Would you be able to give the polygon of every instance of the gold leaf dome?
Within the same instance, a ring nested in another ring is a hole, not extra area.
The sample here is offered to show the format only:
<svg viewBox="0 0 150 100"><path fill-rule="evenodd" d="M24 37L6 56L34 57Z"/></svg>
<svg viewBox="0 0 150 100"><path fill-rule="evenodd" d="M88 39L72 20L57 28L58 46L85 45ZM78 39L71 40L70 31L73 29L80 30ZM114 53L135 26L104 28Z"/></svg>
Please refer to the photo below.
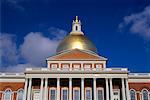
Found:
<svg viewBox="0 0 150 100"><path fill-rule="evenodd" d="M57 53L61 53L68 50L78 49L88 51L93 53L97 53L97 49L94 45L84 34L81 30L81 24L80 20L78 20L77 16L75 21L73 21L72 30L72 32L62 40L60 44L59 44L57 49Z"/></svg>

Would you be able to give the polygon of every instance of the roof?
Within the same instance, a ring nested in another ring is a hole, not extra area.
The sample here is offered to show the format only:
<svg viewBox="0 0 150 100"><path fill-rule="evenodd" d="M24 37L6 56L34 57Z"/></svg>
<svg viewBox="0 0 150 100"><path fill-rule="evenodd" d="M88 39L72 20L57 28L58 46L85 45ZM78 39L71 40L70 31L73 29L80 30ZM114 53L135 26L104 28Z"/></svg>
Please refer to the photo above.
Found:
<svg viewBox="0 0 150 100"><path fill-rule="evenodd" d="M103 57L98 55L95 53L83 50L77 49L73 49L75 50L68 50L62 53L58 54L55 55L48 58L46 59L49 60L107 60L107 59Z"/></svg>

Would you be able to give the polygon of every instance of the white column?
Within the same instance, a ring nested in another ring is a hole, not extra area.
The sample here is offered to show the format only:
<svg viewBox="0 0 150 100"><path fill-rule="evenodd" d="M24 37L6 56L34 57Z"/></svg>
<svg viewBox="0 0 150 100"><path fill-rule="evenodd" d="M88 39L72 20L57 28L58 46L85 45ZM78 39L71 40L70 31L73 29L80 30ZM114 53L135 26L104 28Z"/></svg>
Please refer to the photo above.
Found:
<svg viewBox="0 0 150 100"><path fill-rule="evenodd" d="M106 83L106 100L109 100L109 87L108 82L108 78L105 79Z"/></svg>
<svg viewBox="0 0 150 100"><path fill-rule="evenodd" d="M94 93L93 91L94 95L94 100L96 100L97 96L96 89L96 78L93 78L93 83Z"/></svg>
<svg viewBox="0 0 150 100"><path fill-rule="evenodd" d="M81 100L84 100L84 78L81 78Z"/></svg>
<svg viewBox="0 0 150 100"><path fill-rule="evenodd" d="M41 82L40 91L40 100L44 99L43 98L43 80L45 79L41 78Z"/></svg>
<svg viewBox="0 0 150 100"><path fill-rule="evenodd" d="M26 100L27 94L27 90L28 82L28 78L25 79L25 80L24 93L23 100Z"/></svg>
<svg viewBox="0 0 150 100"><path fill-rule="evenodd" d="M47 100L48 94L47 96L48 91L47 93L48 87L48 80L49 79L45 78L45 83L44 96L44 100Z"/></svg>
<svg viewBox="0 0 150 100"><path fill-rule="evenodd" d="M57 100L60 100L60 78L57 78Z"/></svg>
<svg viewBox="0 0 150 100"><path fill-rule="evenodd" d="M111 78L109 79L110 85L110 100L113 100L113 90L112 79Z"/></svg>
<svg viewBox="0 0 150 100"><path fill-rule="evenodd" d="M40 89L40 100L44 99L43 98L43 80L45 79L41 78L41 82Z"/></svg>
<svg viewBox="0 0 150 100"><path fill-rule="evenodd" d="M32 78L29 78L29 82L28 93L27 100L30 100L31 99L31 95L32 85Z"/></svg>
<svg viewBox="0 0 150 100"><path fill-rule="evenodd" d="M126 100L125 93L125 89L124 78L121 79L122 85L122 100Z"/></svg>
<svg viewBox="0 0 150 100"><path fill-rule="evenodd" d="M69 78L69 100L72 100L72 78Z"/></svg>
<svg viewBox="0 0 150 100"><path fill-rule="evenodd" d="M130 100L130 96L129 92L130 94L129 88L128 79L124 79L126 80L125 84L126 82L126 94L127 100Z"/></svg>

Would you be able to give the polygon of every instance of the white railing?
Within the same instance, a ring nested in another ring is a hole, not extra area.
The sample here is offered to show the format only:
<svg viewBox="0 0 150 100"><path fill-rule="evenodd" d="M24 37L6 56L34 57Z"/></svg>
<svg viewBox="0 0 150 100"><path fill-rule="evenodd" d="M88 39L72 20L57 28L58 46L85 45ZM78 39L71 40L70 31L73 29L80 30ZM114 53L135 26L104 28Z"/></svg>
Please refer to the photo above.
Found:
<svg viewBox="0 0 150 100"><path fill-rule="evenodd" d="M118 71L125 72L123 71L127 72L129 70L126 68L26 68L26 71L33 71L37 70L41 71L39 70L44 71L55 71L53 70L58 71L62 71L60 70L65 71Z"/></svg>
<svg viewBox="0 0 150 100"><path fill-rule="evenodd" d="M135 76L150 76L150 73L131 73L128 75Z"/></svg>
<svg viewBox="0 0 150 100"><path fill-rule="evenodd" d="M23 76L25 74L23 73L0 73L0 76L13 76L11 77L16 76Z"/></svg>

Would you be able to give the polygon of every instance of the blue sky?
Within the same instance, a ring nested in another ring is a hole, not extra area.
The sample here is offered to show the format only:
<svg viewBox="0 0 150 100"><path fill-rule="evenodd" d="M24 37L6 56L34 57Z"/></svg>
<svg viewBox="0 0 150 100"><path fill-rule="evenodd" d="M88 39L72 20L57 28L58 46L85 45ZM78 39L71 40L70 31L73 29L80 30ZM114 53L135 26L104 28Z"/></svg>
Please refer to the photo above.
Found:
<svg viewBox="0 0 150 100"><path fill-rule="evenodd" d="M53 55L57 46L64 36L70 32L71 28L72 21L77 14L82 23L82 29L85 34L96 46L100 55L108 58L107 67L127 67L132 72L150 72L150 0L2 0L1 7L1 34L0 38L1 43L0 47L1 51L1 56L0 67L1 71L21 71L25 68L30 66L34 67L45 66L45 61L46 57Z"/></svg>

